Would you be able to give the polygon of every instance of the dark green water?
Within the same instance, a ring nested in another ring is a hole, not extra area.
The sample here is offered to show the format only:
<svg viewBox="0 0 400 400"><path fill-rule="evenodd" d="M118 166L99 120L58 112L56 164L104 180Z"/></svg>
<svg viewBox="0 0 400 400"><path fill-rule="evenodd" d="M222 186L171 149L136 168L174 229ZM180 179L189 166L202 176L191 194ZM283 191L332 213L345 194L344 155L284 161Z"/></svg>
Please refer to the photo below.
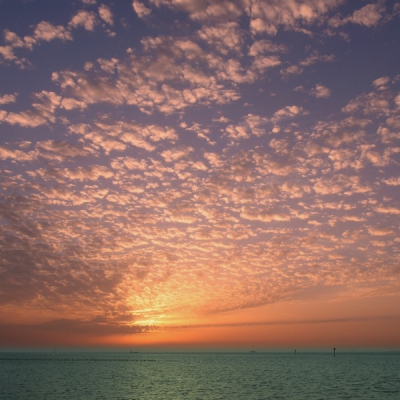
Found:
<svg viewBox="0 0 400 400"><path fill-rule="evenodd" d="M285 353L143 353L134 354L126 353L11 353L0 353L0 399L10 400L115 399L285 399L400 399L400 353L340 353L334 358L332 354L298 352L297 355Z"/></svg>

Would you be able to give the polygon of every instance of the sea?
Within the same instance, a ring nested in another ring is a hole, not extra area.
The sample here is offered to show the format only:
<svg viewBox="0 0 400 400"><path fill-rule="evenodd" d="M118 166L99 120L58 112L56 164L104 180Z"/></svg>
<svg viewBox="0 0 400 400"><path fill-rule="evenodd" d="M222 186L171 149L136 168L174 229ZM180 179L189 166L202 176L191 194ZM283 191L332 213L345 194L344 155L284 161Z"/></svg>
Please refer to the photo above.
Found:
<svg viewBox="0 0 400 400"><path fill-rule="evenodd" d="M400 399L400 352L336 352L335 358L332 353L298 351L296 352L200 352L148 353L116 352L82 352L60 351L0 352L0 400L79 400L104 399L108 400L159 399L238 399L242 400L263 399Z"/></svg>

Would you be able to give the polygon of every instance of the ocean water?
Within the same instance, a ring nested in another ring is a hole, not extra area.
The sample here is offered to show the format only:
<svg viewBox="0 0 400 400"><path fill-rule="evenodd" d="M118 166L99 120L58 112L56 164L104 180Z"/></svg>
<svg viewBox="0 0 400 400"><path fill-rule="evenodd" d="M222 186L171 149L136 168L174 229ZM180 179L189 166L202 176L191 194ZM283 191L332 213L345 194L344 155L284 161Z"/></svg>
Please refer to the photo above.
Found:
<svg viewBox="0 0 400 400"><path fill-rule="evenodd" d="M9 400L67 400L105 399L109 400L156 399L244 399L400 399L400 353L337 353L336 357L326 353L303 353L298 351L296 356L292 353L124 353L20 352L0 352L0 399Z"/></svg>

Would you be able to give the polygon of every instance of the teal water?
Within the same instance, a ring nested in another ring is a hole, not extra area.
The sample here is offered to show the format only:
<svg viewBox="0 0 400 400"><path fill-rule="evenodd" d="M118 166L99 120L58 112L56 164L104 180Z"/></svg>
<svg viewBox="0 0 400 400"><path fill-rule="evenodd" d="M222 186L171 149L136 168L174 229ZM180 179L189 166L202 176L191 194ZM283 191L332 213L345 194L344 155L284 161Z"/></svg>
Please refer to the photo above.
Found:
<svg viewBox="0 0 400 400"><path fill-rule="evenodd" d="M0 399L19 400L105 399L109 400L156 399L333 399L400 399L400 353L337 353L335 359L332 354L299 352L297 355L286 353L125 353L19 353L0 353Z"/></svg>

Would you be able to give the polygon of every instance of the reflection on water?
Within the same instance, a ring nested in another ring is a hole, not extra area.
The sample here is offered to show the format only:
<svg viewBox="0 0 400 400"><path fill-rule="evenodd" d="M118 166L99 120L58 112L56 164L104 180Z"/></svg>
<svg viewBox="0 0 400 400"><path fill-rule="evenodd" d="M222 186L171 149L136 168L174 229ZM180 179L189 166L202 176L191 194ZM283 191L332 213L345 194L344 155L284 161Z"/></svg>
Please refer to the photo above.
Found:
<svg viewBox="0 0 400 400"><path fill-rule="evenodd" d="M400 353L337 353L335 358L330 354L296 352L298 355L282 353L141 353L137 354L121 353L37 353L0 353L0 398L8 400L41 399L45 400L80 399L220 399L400 399Z"/></svg>

